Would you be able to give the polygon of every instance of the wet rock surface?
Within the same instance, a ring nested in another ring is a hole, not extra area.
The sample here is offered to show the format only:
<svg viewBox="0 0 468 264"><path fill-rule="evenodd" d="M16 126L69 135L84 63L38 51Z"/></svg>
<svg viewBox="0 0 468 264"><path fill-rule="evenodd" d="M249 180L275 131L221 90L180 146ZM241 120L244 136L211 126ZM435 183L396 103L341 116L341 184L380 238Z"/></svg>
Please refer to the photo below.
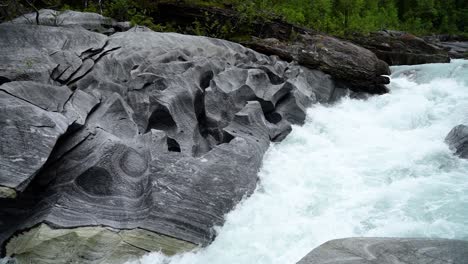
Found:
<svg viewBox="0 0 468 264"><path fill-rule="evenodd" d="M445 141L448 145L452 151L454 151L455 155L456 155L462 158L467 159L468 157L468 126L464 125L458 125L451 130L447 136L446 135Z"/></svg>
<svg viewBox="0 0 468 264"><path fill-rule="evenodd" d="M157 250L172 254L208 244L216 237L214 226L223 224L225 214L255 189L263 155L272 141L282 141L291 130L291 124L302 124L305 119L305 109L313 103L330 103L349 93L348 88L327 74L255 52L238 44L216 39L168 33L158 33L139 28L108 36L86 30L82 27L71 27L2 23L0 27L0 97L1 147L0 202L0 240L3 255L16 258L21 263L46 263L52 258L59 262L114 263ZM122 232L136 232L141 235L132 235L132 247ZM125 256L119 260L114 256Z"/></svg>
<svg viewBox="0 0 468 264"><path fill-rule="evenodd" d="M348 238L329 241L315 249L296 264L359 264L363 263L376 264L444 264L448 263L455 264L460 264L467 263L468 259L468 242L464 241L437 239L416 239L394 238Z"/></svg>

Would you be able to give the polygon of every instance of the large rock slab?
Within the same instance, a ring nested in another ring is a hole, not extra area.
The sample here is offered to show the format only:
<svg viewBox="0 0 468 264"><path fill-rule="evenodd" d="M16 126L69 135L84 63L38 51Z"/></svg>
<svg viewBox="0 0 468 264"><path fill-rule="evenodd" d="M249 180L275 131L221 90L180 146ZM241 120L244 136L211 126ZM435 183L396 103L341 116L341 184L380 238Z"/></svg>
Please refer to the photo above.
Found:
<svg viewBox="0 0 468 264"><path fill-rule="evenodd" d="M312 69L317 69L329 74L336 80L344 82L356 91L362 91L375 94L382 94L388 92L385 84L389 84L389 79L386 75L390 75L390 70L387 64L383 61L378 59L375 54L368 50L347 41L324 35L316 34L312 35L300 35L296 41L290 42L286 42L275 39L261 39L253 38L253 40L244 44L255 50L267 54L276 55L285 60L290 61L295 61L302 65Z"/></svg>
<svg viewBox="0 0 468 264"><path fill-rule="evenodd" d="M348 238L329 241L315 249L296 264L359 264L363 263L374 264L460 264L468 263L468 241L451 240L441 239L422 239L400 238Z"/></svg>
<svg viewBox="0 0 468 264"><path fill-rule="evenodd" d="M225 214L255 189L263 156L271 141L282 141L291 130L291 125L304 123L306 108L315 103L332 103L350 91L323 71L314 70L255 52L238 44L216 39L170 33L158 33L139 28L107 36L77 28L28 25L6 23L0 25L0 33L6 38L0 38L0 74L5 80L0 90L5 102L0 121L6 124L21 120L25 124L1 126L11 138L23 133L27 136L14 141L0 141L8 147L9 155L2 155L2 175L0 182L2 196L16 199L0 199L0 242L3 254L15 258L21 263L46 263L53 259L58 263L118 263L156 249L171 254L210 244L216 235L215 227L223 224ZM39 60L26 71L21 71L22 62L27 56ZM15 158L31 157L22 163ZM17 106L29 111L13 111Z"/></svg>
<svg viewBox="0 0 468 264"><path fill-rule="evenodd" d="M27 81L11 82L0 86L0 148L1 152L0 161L0 185L2 189L0 193L0 198L14 198L17 192L23 191L29 183L44 166L58 140L78 118L74 118L75 115L87 116L91 109L97 102L90 101L89 105L81 105L67 111L65 110L71 106L70 98L74 97L67 86L55 86Z"/></svg>
<svg viewBox="0 0 468 264"><path fill-rule="evenodd" d="M455 41L451 42L441 42L436 44L440 46L443 48L448 49L449 55L451 58L460 59L468 59L468 41Z"/></svg>
<svg viewBox="0 0 468 264"><path fill-rule="evenodd" d="M433 35L424 37L424 40L437 46L447 51L450 57L450 58L461 59L468 59L468 39L466 36L456 35Z"/></svg>
<svg viewBox="0 0 468 264"><path fill-rule="evenodd" d="M375 53L377 57L384 61L390 65L410 65L432 63L447 63L451 61L447 50L408 33L399 31L383 30L385 31L373 32L365 36L359 34L350 36L347 38L351 41Z"/></svg>
<svg viewBox="0 0 468 264"><path fill-rule="evenodd" d="M0 74L0 84L15 80L20 81L35 81L43 83L50 83L56 80L61 84L69 84L85 75L87 71L86 68L90 65L94 65L94 59L89 57L90 54L103 54L103 48L106 44L106 36L80 28L68 28L44 26L39 26L23 24L14 24L6 22L0 25Z"/></svg>

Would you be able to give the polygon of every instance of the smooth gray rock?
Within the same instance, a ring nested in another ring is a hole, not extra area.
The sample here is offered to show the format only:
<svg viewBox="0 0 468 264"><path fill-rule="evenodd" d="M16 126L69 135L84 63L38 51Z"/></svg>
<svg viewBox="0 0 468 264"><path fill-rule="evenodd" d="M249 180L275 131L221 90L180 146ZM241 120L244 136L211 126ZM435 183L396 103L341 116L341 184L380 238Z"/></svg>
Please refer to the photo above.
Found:
<svg viewBox="0 0 468 264"><path fill-rule="evenodd" d="M437 239L386 238L347 238L329 241L310 252L307 256L301 260L296 264L398 264L463 264L468 263L468 241Z"/></svg>
<svg viewBox="0 0 468 264"><path fill-rule="evenodd" d="M68 127L74 120L63 114L65 106L73 93L65 86L55 86L25 81L27 82L12 82L4 84L0 87L0 149L1 153L0 160L0 186L7 187L13 190L22 191L41 169L47 160L58 139L67 131ZM73 109L69 113L77 113Z"/></svg>
<svg viewBox="0 0 468 264"><path fill-rule="evenodd" d="M21 24L4 23L0 25L0 49L0 84L15 80L34 81L45 83L70 84L75 80L81 78L83 74L78 73L87 57L92 54L103 54L99 52L106 43L106 36L101 34L91 32L81 28L68 28L30 25Z"/></svg>
<svg viewBox="0 0 468 264"><path fill-rule="evenodd" d="M2 171L0 185L15 188L19 192L16 199L0 199L0 242L6 255L39 263L54 258L61 262L106 263L115 258L93 251L80 251L80 257L65 250L49 250L41 245L48 243L69 247L90 244L89 233L111 238L117 245L121 245L115 234L118 230L143 231L156 239L158 250L174 253L210 243L217 236L214 227L223 224L225 214L255 189L263 156L271 141L282 141L291 130L291 125L304 122L306 108L314 103L331 103L342 95L329 75L255 52L238 44L212 38L138 30L132 30L107 36L77 28L28 25L5 23L0 25L0 34L8 36L0 39L0 73L5 81L0 90L4 103L0 104L0 122L9 124L0 128L12 138L28 130L27 137L2 141ZM26 56L39 61L26 71L17 74ZM25 241L37 246L22 246L20 251L15 251L12 242L21 244ZM12 197L10 189L3 188L0 193ZM116 255L129 255L118 251L125 247L115 246ZM30 157L21 164L14 159ZM137 256L145 252L131 249ZM102 227L111 228L112 232L103 231ZM96 238L100 245L106 240Z"/></svg>
<svg viewBox="0 0 468 264"><path fill-rule="evenodd" d="M468 157L468 126L464 125L459 125L455 127L454 127L445 138L445 142L449 145L450 149L454 151L455 155L456 155L462 158L467 159Z"/></svg>

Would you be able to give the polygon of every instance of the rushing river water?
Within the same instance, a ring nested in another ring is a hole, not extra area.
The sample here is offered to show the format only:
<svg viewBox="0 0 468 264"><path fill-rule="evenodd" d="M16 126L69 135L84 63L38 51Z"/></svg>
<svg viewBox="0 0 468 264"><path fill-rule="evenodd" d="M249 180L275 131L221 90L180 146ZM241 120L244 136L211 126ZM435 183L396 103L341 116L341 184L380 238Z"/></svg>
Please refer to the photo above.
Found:
<svg viewBox="0 0 468 264"><path fill-rule="evenodd" d="M217 239L207 248L169 258L157 253L150 254L139 260L145 264L294 264L313 248L330 239L358 236L413 237L434 237L468 239L468 162L454 157L444 142L444 138L451 128L461 123L468 123L468 61L457 60L449 64L439 64L393 67L391 93L366 100L345 99L332 106L316 105L309 109L306 124L301 127L297 126L286 140L281 143L272 145L265 157L263 167L259 174L261 182L254 194L226 216L226 223L219 231Z"/></svg>

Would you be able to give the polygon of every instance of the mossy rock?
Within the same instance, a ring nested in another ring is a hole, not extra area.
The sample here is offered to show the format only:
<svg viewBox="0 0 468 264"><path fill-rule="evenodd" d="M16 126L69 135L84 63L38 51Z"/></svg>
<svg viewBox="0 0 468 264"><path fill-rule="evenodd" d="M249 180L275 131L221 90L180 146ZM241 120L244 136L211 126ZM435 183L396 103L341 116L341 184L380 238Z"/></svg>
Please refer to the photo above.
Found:
<svg viewBox="0 0 468 264"><path fill-rule="evenodd" d="M54 229L45 224L41 224L12 238L6 245L6 255L9 257L14 257L18 263L34 263L38 264L63 263L76 263L111 264L121 263L138 258L147 253L155 251L159 251L167 255L171 255L192 250L197 247L197 245L141 229L121 230L116 230L106 227L82 227L66 229Z"/></svg>
<svg viewBox="0 0 468 264"><path fill-rule="evenodd" d="M15 190L11 188L7 187L0 186L0 198L3 198L12 199L16 198L17 194Z"/></svg>

